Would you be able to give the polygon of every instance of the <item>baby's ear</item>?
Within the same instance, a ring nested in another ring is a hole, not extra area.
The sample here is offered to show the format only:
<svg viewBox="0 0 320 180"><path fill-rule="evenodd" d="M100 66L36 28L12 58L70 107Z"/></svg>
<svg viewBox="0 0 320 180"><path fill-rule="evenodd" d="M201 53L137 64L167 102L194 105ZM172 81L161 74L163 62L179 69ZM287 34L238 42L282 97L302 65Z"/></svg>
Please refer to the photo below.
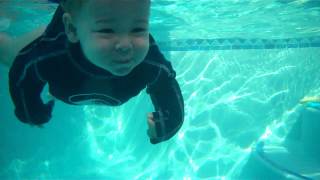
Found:
<svg viewBox="0 0 320 180"><path fill-rule="evenodd" d="M67 35L69 41L73 43L77 43L79 40L77 36L76 28L75 27L72 21L72 18L70 14L68 13L64 13L63 17L63 21L66 35Z"/></svg>

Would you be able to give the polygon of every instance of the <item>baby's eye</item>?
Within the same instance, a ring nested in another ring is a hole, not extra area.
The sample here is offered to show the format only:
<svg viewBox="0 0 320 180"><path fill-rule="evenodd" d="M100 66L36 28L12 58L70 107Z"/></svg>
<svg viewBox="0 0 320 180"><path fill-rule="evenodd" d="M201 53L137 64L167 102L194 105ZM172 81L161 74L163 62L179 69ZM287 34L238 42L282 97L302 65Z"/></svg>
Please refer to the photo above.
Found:
<svg viewBox="0 0 320 180"><path fill-rule="evenodd" d="M96 32L102 33L106 33L111 34L109 33L114 33L114 30L110 29L103 29Z"/></svg>
<svg viewBox="0 0 320 180"><path fill-rule="evenodd" d="M143 28L136 28L131 31L134 33L142 33L147 31L147 29Z"/></svg>

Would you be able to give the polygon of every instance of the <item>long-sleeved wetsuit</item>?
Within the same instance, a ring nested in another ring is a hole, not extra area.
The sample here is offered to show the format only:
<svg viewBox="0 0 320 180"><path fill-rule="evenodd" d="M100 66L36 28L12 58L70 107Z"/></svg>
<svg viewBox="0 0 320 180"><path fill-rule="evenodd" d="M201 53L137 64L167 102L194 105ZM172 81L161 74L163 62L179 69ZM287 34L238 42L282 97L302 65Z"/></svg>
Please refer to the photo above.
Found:
<svg viewBox="0 0 320 180"><path fill-rule="evenodd" d="M71 43L67 40L62 21L63 11L59 6L52 20L43 34L20 51L11 68L9 74L9 84L11 96L15 106L15 113L19 120L26 123L35 124L41 124L47 122L51 118L52 104L44 104L40 95L44 86L48 83L50 93L58 99L66 103L75 105L80 104L100 104L114 106L120 105L137 95L145 88L150 96L155 109L153 113L155 121L157 137L149 140L154 144L171 138L181 128L184 118L184 107L183 98L178 84L175 78L175 72L170 64L161 53L150 35L150 47L146 58L127 75L122 77L113 75L109 72L90 63L83 54L79 43Z"/></svg>

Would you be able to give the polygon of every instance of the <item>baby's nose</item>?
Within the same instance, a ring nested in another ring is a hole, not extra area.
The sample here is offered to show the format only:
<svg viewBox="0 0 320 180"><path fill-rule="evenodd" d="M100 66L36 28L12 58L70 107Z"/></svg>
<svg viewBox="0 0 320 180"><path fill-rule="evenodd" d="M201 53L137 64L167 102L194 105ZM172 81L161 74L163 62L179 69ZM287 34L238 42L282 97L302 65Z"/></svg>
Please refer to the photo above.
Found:
<svg viewBox="0 0 320 180"><path fill-rule="evenodd" d="M127 38L121 38L121 40L119 40L115 47L116 51L121 54L127 54L131 52L133 46L132 45L131 41Z"/></svg>
<svg viewBox="0 0 320 180"><path fill-rule="evenodd" d="M120 47L116 47L116 51L121 54L128 54L131 50L132 49L128 46L118 46Z"/></svg>

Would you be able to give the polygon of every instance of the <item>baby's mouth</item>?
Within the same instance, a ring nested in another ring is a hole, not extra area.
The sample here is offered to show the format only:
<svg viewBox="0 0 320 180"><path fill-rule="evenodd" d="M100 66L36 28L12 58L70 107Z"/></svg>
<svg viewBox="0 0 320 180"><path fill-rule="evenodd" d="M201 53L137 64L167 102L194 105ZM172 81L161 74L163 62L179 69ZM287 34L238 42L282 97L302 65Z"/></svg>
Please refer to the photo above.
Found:
<svg viewBox="0 0 320 180"><path fill-rule="evenodd" d="M133 61L130 59L124 59L122 60L117 60L113 61L113 63L118 64L128 64Z"/></svg>

